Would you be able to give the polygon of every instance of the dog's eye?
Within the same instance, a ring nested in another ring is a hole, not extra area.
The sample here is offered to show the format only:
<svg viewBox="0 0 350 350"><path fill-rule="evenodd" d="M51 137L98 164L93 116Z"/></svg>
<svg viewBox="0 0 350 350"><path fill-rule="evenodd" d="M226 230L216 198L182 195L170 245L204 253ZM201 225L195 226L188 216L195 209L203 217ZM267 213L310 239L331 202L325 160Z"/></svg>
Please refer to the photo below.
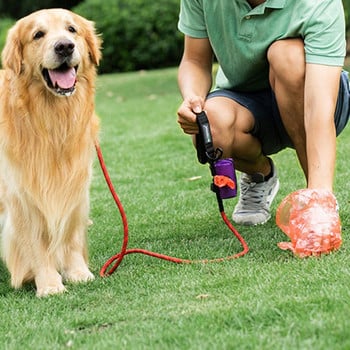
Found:
<svg viewBox="0 0 350 350"><path fill-rule="evenodd" d="M70 26L68 27L68 31L72 33L76 33L77 32L75 28L76 27Z"/></svg>
<svg viewBox="0 0 350 350"><path fill-rule="evenodd" d="M43 37L45 34L43 31L39 31L35 33L33 38L35 39L33 40L37 40Z"/></svg>

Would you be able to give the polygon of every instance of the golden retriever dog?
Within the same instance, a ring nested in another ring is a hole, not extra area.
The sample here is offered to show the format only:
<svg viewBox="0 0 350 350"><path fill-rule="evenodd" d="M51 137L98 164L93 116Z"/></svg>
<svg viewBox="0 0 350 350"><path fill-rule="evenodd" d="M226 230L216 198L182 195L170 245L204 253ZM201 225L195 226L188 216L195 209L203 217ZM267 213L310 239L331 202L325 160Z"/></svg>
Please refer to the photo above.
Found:
<svg viewBox="0 0 350 350"><path fill-rule="evenodd" d="M96 33L93 23L67 10L59 9L48 9L35 12L21 19L10 29L2 55L3 69L0 73L0 208L2 219L2 256L11 275L11 285L17 289L26 282L35 281L37 296L45 296L65 291L64 281L83 282L94 278L88 267L86 234L89 217L89 191L95 142L98 136L98 119L94 111L94 97L96 68L101 57L101 41Z"/></svg>

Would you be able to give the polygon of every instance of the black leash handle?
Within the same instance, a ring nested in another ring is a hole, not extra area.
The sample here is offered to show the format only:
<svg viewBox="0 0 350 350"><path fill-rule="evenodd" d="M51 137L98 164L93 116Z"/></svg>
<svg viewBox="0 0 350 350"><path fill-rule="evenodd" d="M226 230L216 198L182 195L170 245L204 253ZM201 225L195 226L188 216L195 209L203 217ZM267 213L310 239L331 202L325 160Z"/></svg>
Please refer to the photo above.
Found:
<svg viewBox="0 0 350 350"><path fill-rule="evenodd" d="M197 155L198 161L202 164L209 162L212 166L212 163L220 158L222 154L222 150L220 148L214 149L211 132L210 125L205 111L203 111L199 113L198 112L196 120L199 128L199 132L196 136L196 143Z"/></svg>
<svg viewBox="0 0 350 350"><path fill-rule="evenodd" d="M196 136L196 143L197 155L198 161L202 164L209 163L211 173L214 178L215 174L216 176L215 163L222 155L222 149L218 148L215 151L213 143L210 126L206 113L203 111L197 114L197 123L199 128L199 132ZM219 188L212 181L211 189L216 195L217 200L220 213L224 213L224 208L222 198L220 197Z"/></svg>
<svg viewBox="0 0 350 350"><path fill-rule="evenodd" d="M203 111L197 114L197 123L199 128L199 132L196 136L196 141L197 155L198 161L202 164L206 163L215 157L215 153L213 144L209 122L206 113Z"/></svg>

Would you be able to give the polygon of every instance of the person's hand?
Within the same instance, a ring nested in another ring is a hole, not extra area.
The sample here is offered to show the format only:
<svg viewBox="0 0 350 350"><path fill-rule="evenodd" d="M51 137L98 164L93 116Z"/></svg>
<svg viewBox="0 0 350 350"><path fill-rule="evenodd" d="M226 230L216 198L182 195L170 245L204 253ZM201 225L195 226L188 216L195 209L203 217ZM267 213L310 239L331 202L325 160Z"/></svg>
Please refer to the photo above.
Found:
<svg viewBox="0 0 350 350"><path fill-rule="evenodd" d="M291 242L281 242L277 245L284 250L290 249L295 255L300 257L315 256L328 253L339 248L342 244L341 229L341 224L338 212L336 199L333 193L327 190L303 189L292 193L283 200L277 209L276 216L276 223L281 229L291 240Z"/></svg>
<svg viewBox="0 0 350 350"><path fill-rule="evenodd" d="M199 132L198 127L196 120L196 113L200 113L203 109L204 104L204 100L199 96L195 96L184 100L180 106L177 112L178 117L177 121L182 129L187 134L196 134Z"/></svg>

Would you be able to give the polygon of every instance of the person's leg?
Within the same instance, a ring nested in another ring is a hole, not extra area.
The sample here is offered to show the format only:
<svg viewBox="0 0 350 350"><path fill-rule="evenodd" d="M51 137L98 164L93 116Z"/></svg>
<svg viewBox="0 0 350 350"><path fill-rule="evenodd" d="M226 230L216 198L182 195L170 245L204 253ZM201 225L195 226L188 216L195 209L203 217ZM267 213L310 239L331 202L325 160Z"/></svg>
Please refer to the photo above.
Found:
<svg viewBox="0 0 350 350"><path fill-rule="evenodd" d="M268 108L265 111L265 104L258 103L270 94L262 95L257 99L252 95L248 97L238 93L230 92L220 92L224 95L207 98L205 109L207 113L211 128L214 146L215 148L220 147L223 151L223 158L230 157L234 159L236 169L242 172L239 188L240 190L240 197L233 213L232 217L235 222L240 224L251 225L261 224L270 219L270 206L279 188L279 184L276 171L274 167L271 159L264 155L262 142L257 137L252 135L252 131L256 128L257 120L257 115L270 119L268 123L270 125L271 119L269 111L271 106L267 103ZM243 98L249 107L243 105ZM270 130L273 129L272 124Z"/></svg>
<svg viewBox="0 0 350 350"><path fill-rule="evenodd" d="M215 148L220 147L223 151L223 158L232 157L235 161L235 165L236 169L247 174L260 173L267 176L271 170L269 159L262 153L262 146L259 140L250 133L254 126L255 120L251 111L235 101L226 97L219 96L211 98L206 101L205 108L208 116Z"/></svg>
<svg viewBox="0 0 350 350"><path fill-rule="evenodd" d="M305 61L304 44L301 39L287 39L274 42L269 48L267 56L270 67L270 84L275 94L281 118L285 128L292 142L297 154L300 163L306 178L308 175L307 163L305 130L304 123L304 99L305 69L306 65Z"/></svg>
<svg viewBox="0 0 350 350"><path fill-rule="evenodd" d="M341 133L347 125L349 121L350 117L350 90L349 73L343 69L340 79L340 83L337 102L336 107L335 113L335 117L336 135L340 135Z"/></svg>

